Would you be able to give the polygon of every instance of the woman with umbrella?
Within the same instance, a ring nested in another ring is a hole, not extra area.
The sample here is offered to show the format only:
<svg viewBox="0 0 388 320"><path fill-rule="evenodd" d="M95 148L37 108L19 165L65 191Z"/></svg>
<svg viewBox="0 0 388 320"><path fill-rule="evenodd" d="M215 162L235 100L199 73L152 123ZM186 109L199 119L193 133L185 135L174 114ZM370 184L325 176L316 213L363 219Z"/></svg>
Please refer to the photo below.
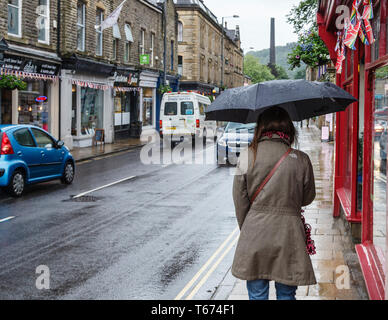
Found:
<svg viewBox="0 0 388 320"><path fill-rule="evenodd" d="M292 121L287 112L283 108L275 107L268 110L261 114L258 120L254 138L250 148L241 155L234 180L233 195L238 223L241 230L240 238L237 247L232 269L232 273L235 277L246 280L250 300L264 300L268 299L270 279L275 281L277 298L281 300L294 300L297 286L315 285L316 281L310 258L306 250L305 230L300 217L301 207L309 205L315 198L315 186L313 170L308 154L290 148L295 139L296 130ZM258 186L265 180L267 175L282 157L286 156L264 188L256 195Z"/></svg>
<svg viewBox="0 0 388 320"><path fill-rule="evenodd" d="M309 237L309 230L304 223L301 208L312 203L316 195L314 175L311 161L306 153L290 148L296 138L296 130L292 121L299 121L321 115L345 110L348 105L357 100L345 91L331 83L312 82L303 80L279 80L261 83L251 86L227 90L208 108L206 120L230 121L245 123L257 122L254 138L249 148L241 152L236 171L233 188L233 196L238 224L241 230L232 268L232 274L239 279L246 280L250 300L267 300L269 295L269 281L275 281L277 298L283 300L295 300L297 287L317 284L309 254L315 254L313 243Z"/></svg>

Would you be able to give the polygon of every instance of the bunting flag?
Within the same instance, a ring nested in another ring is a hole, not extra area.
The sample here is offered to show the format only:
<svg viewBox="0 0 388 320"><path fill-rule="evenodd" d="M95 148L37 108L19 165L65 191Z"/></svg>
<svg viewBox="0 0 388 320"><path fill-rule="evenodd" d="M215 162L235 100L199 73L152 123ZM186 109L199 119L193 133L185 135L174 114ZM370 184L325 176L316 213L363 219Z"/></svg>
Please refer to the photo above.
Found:
<svg viewBox="0 0 388 320"><path fill-rule="evenodd" d="M361 20L361 22L359 34L361 41L366 45L370 45L374 43L375 41L372 28L370 21L370 19L373 19L373 8L371 0L364 0L364 11Z"/></svg>
<svg viewBox="0 0 388 320"><path fill-rule="evenodd" d="M54 76L36 73L32 73L21 71L4 68L0 68L0 75L9 75L14 76L20 79L29 79L38 80L51 81L55 82L59 80L59 76Z"/></svg>

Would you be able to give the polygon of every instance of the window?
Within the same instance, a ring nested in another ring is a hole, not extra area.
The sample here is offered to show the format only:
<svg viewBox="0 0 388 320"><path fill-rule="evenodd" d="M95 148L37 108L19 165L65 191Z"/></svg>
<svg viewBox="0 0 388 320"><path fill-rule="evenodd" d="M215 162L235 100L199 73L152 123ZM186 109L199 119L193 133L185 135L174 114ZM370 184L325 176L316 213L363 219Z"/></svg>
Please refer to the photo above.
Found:
<svg viewBox="0 0 388 320"><path fill-rule="evenodd" d="M49 37L50 21L49 0L39 0L39 7L37 8L38 16L38 22L39 26L38 35L38 41L41 42L49 44Z"/></svg>
<svg viewBox="0 0 388 320"><path fill-rule="evenodd" d="M35 147L35 144L32 137L30 132L28 129L24 128L25 129L20 129L14 132L13 135L18 144L25 147Z"/></svg>
<svg viewBox="0 0 388 320"><path fill-rule="evenodd" d="M124 51L124 62L128 63L129 62L130 50L130 42L128 41L125 42Z"/></svg>
<svg viewBox="0 0 388 320"><path fill-rule="evenodd" d="M194 115L194 106L193 102L182 102L181 105L181 115Z"/></svg>
<svg viewBox="0 0 388 320"><path fill-rule="evenodd" d="M32 128L32 131L36 141L39 148L52 148L54 145L55 144L52 138L44 132L38 129Z"/></svg>
<svg viewBox="0 0 388 320"><path fill-rule="evenodd" d="M81 51L85 51L85 13L86 15L85 5L83 2L79 1L77 7L77 50Z"/></svg>
<svg viewBox="0 0 388 320"><path fill-rule="evenodd" d="M178 21L178 42L182 42L183 40L183 26L182 22Z"/></svg>
<svg viewBox="0 0 388 320"><path fill-rule="evenodd" d="M116 23L113 27L113 60L117 60L118 56L118 53L119 39L121 39L121 36L118 24Z"/></svg>
<svg viewBox="0 0 388 320"><path fill-rule="evenodd" d="M125 29L125 35L126 39L124 51L124 60L125 62L129 62L130 52L130 44L134 42L131 28L129 24L125 24L124 31Z"/></svg>
<svg viewBox="0 0 388 320"><path fill-rule="evenodd" d="M177 102L169 102L165 103L164 115L169 116L177 115Z"/></svg>
<svg viewBox="0 0 388 320"><path fill-rule="evenodd" d="M182 77L183 73L183 56L178 56L178 75L181 75Z"/></svg>
<svg viewBox="0 0 388 320"><path fill-rule="evenodd" d="M201 103L199 103L199 109L200 115L205 115L205 105Z"/></svg>
<svg viewBox="0 0 388 320"><path fill-rule="evenodd" d="M101 25L103 21L103 12L101 9L97 9L96 14L96 26L99 26L96 30L96 55L98 56L102 56L103 52L103 33L100 26Z"/></svg>
<svg viewBox="0 0 388 320"><path fill-rule="evenodd" d="M77 136L77 131L78 133L77 126L77 87L76 85L72 85L72 108L71 127L71 132L72 136Z"/></svg>
<svg viewBox="0 0 388 320"><path fill-rule="evenodd" d="M150 57L150 66L153 67L154 65L154 50L155 34L153 33L151 33L151 40Z"/></svg>
<svg viewBox="0 0 388 320"><path fill-rule="evenodd" d="M143 55L145 54L145 30L143 29L141 30L140 41L140 54Z"/></svg>
<svg viewBox="0 0 388 320"><path fill-rule="evenodd" d="M174 41L171 41L171 52L170 50L171 56L171 71L175 70L174 69Z"/></svg>
<svg viewBox="0 0 388 320"><path fill-rule="evenodd" d="M101 90L83 87L81 90L81 135L93 135L96 129L103 128L103 102L104 92Z"/></svg>
<svg viewBox="0 0 388 320"><path fill-rule="evenodd" d="M380 21L381 23L380 14L380 7L376 8L377 12L374 18L371 22L373 33L375 38L375 42L372 44L371 49L371 55L372 61L375 61L379 59L380 39L380 28L381 26Z"/></svg>
<svg viewBox="0 0 388 320"><path fill-rule="evenodd" d="M16 36L21 37L21 22L22 0L8 0L8 34Z"/></svg>

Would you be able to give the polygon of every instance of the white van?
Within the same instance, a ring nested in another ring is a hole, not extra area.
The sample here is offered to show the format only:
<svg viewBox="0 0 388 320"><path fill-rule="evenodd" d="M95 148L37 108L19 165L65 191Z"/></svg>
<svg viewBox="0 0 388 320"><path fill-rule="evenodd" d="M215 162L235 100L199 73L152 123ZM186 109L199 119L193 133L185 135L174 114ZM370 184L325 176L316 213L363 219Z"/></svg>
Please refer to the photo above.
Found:
<svg viewBox="0 0 388 320"><path fill-rule="evenodd" d="M162 137L171 136L171 141L176 142L183 141L186 136L191 136L194 142L196 137L202 137L205 144L206 140L206 137L215 137L216 135L217 126L216 121L205 121L205 112L207 108L211 103L209 98L193 92L179 92L177 93L168 93L164 94L161 105L160 118L160 132Z"/></svg>

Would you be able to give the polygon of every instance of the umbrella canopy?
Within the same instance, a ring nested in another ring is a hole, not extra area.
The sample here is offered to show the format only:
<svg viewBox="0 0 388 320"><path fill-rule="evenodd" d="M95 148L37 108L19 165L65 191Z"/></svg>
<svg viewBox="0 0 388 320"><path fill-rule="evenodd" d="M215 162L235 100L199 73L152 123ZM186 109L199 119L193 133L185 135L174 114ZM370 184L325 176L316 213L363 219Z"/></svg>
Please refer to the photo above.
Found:
<svg viewBox="0 0 388 320"><path fill-rule="evenodd" d="M281 107L287 111L293 121L301 121L313 117L345 110L349 104L358 100L341 88L330 82L323 82L300 80L275 80L259 83L254 85L230 89L223 92L210 106L206 112L206 120L226 121L244 123L252 123L257 121L259 115L268 108L275 106Z"/></svg>

